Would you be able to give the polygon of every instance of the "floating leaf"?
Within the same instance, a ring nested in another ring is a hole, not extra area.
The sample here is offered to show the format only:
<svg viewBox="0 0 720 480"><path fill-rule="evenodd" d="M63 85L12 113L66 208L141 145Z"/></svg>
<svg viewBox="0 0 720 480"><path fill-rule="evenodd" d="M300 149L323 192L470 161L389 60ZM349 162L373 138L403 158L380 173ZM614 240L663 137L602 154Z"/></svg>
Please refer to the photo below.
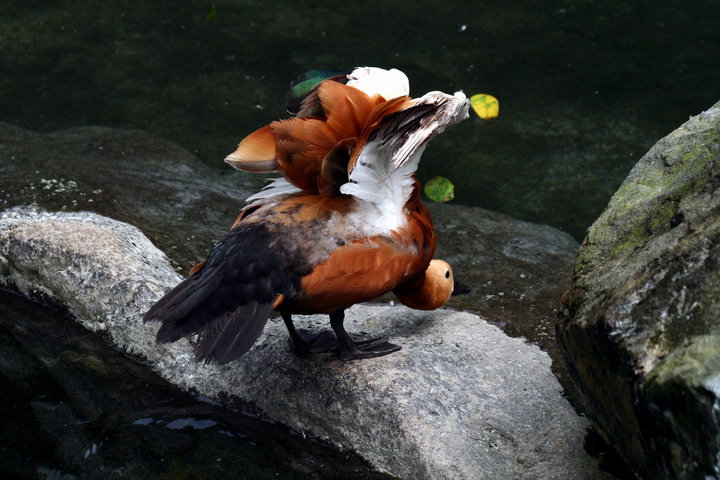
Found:
<svg viewBox="0 0 720 480"><path fill-rule="evenodd" d="M473 109L479 117L485 120L489 120L498 116L499 112L499 101L494 96L486 94L476 94L470 97L470 103Z"/></svg>
<svg viewBox="0 0 720 480"><path fill-rule="evenodd" d="M454 186L452 182L446 178L440 176L436 176L427 182L424 190L427 197L431 200L437 202L448 202L454 198Z"/></svg>
<svg viewBox="0 0 720 480"><path fill-rule="evenodd" d="M212 3L209 9L206 14L206 20L208 24L210 24L214 21L217 14L217 9L215 3Z"/></svg>

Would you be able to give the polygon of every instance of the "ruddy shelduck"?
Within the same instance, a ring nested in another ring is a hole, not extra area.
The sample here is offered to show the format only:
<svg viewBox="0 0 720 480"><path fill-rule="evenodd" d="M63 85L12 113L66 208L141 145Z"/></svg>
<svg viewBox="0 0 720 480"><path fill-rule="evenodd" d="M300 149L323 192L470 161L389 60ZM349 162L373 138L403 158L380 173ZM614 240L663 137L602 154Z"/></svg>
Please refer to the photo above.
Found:
<svg viewBox="0 0 720 480"><path fill-rule="evenodd" d="M430 310L443 306L456 288L449 264L433 258L436 240L429 211L421 204L419 185L414 174L427 143L447 126L468 118L468 101L462 91L451 95L433 91L419 98L410 98L407 78L401 71L364 67L323 80L300 98L288 98L287 105L294 118L277 121L250 134L225 161L237 169L254 172L279 172L281 177L250 198L225 238L212 250L206 261L191 270L190 276L162 297L148 312L144 319L162 321L156 340L168 343L196 333L198 359L222 364L235 360L251 348L274 310L280 313L289 331L294 352L303 355L334 350L341 358L354 359L385 355L401 349L384 338L355 343L343 328L344 309L392 291L403 304L415 309ZM329 314L334 336L329 333L312 336L296 331L291 314Z"/></svg>

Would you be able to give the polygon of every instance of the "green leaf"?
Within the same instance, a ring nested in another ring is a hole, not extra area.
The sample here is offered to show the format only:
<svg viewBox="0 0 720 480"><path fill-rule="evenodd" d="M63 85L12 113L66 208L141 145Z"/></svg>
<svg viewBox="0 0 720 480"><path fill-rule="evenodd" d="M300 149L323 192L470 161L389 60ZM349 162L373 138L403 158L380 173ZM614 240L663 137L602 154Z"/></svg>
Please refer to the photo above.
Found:
<svg viewBox="0 0 720 480"><path fill-rule="evenodd" d="M424 189L426 196L431 200L437 202L446 202L451 201L454 197L454 184L448 179L440 176L436 176L427 182Z"/></svg>

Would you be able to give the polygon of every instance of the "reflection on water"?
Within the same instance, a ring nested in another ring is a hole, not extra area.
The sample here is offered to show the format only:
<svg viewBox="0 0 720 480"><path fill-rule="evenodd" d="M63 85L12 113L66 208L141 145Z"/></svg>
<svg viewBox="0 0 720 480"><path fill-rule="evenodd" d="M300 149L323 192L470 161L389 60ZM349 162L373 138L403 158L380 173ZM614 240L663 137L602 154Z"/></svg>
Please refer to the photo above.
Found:
<svg viewBox="0 0 720 480"><path fill-rule="evenodd" d="M285 427L260 419L241 409L230 409L204 398L184 393L150 372L147 367L106 346L101 339L58 313L0 290L0 432L0 478L118 478L141 479L172 478L258 478L314 479L337 478L379 479L388 477L370 471L368 466L356 457L338 453L320 444L307 440Z"/></svg>

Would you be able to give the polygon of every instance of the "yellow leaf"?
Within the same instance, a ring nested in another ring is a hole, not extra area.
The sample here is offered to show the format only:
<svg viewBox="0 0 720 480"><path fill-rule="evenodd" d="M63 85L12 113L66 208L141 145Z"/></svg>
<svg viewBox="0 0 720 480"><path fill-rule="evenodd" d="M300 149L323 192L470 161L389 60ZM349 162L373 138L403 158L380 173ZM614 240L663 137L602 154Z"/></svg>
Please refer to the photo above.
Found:
<svg viewBox="0 0 720 480"><path fill-rule="evenodd" d="M499 112L499 101L494 96L486 94L476 94L470 97L470 103L473 109L479 117L485 120L489 120L498 116Z"/></svg>

